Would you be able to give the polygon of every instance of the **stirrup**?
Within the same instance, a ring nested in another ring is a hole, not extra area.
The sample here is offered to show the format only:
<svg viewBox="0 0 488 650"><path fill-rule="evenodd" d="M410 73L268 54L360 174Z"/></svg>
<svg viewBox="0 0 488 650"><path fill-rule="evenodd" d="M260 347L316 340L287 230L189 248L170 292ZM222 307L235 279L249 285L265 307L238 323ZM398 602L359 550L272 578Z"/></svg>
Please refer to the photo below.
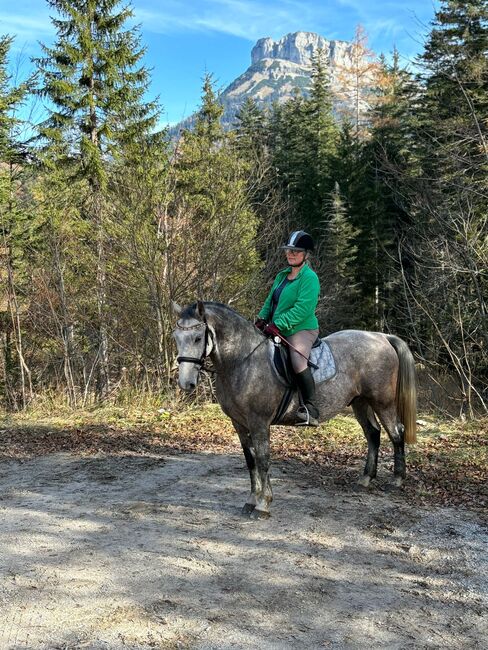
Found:
<svg viewBox="0 0 488 650"><path fill-rule="evenodd" d="M315 427L319 426L319 422L317 418L313 417L310 413L309 409L304 405L303 405L298 408L296 412L296 416L299 421L296 424L296 426L311 426Z"/></svg>

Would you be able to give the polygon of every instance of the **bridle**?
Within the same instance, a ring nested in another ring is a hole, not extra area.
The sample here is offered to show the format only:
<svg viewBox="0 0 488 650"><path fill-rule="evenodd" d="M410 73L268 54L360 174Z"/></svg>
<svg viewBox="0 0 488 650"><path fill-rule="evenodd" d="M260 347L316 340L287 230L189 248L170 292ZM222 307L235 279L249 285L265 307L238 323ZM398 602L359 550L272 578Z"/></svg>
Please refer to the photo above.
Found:
<svg viewBox="0 0 488 650"><path fill-rule="evenodd" d="M204 342L202 354L199 358L195 357L177 356L177 364L184 362L192 363L199 366L199 371L201 370L207 357L206 353L209 339L210 338L213 348L213 338L206 319L203 321L191 326L182 326L179 321L176 324L176 328L185 331L197 330L204 327Z"/></svg>

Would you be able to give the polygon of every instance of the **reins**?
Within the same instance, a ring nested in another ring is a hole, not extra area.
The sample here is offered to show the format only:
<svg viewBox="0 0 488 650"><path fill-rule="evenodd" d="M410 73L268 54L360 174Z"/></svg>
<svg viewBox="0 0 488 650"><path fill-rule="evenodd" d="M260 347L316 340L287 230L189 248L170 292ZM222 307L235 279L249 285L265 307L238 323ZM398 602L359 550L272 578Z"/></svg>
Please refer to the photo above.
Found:
<svg viewBox="0 0 488 650"><path fill-rule="evenodd" d="M192 326L182 326L179 321L176 323L176 327L181 330L186 331L196 330L205 327L204 334L204 344L202 353L199 358L195 357L179 356L177 358L177 363L179 364L183 362L193 363L199 366L200 370L203 368L206 357L207 359L206 350L207 349L209 334L211 338L212 335L209 329L206 319ZM243 359L241 363L246 361L260 346L268 340L265 336L253 350ZM207 369L205 370L207 371L215 373L215 370Z"/></svg>
<svg viewBox="0 0 488 650"><path fill-rule="evenodd" d="M248 359L262 344L268 340L267 338L263 336L263 338L253 350L245 357L244 358L241 363L242 363Z"/></svg>
<svg viewBox="0 0 488 650"><path fill-rule="evenodd" d="M177 358L177 363L188 362L199 366L201 370L207 357L206 353L210 331L210 337L212 337L206 318L202 321L190 326L182 326L179 321L175 324L177 328L184 331L189 331L199 329L204 326L204 343L202 353L199 358L195 357L179 356ZM309 365L316 369L319 367L312 363L311 364L310 360L292 345L283 336L278 335L279 342L283 343L300 355L308 360ZM242 359L241 363L245 362L262 344L268 340L268 339L264 334L262 340L258 344L247 356ZM211 372L215 373L215 370L208 370Z"/></svg>

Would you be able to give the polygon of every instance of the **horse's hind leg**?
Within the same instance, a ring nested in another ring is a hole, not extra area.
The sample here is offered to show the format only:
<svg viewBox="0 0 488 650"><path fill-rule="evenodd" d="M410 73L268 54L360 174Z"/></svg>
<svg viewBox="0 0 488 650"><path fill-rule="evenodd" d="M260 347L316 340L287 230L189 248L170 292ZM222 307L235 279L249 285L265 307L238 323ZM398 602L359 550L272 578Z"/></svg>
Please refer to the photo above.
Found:
<svg viewBox="0 0 488 650"><path fill-rule="evenodd" d="M358 482L366 488L372 479L376 477L377 471L378 454L380 442L380 427L373 411L364 398L358 397L352 403L353 410L357 419L363 430L367 440L368 446L368 450L366 462L363 475Z"/></svg>
<svg viewBox="0 0 488 650"><path fill-rule="evenodd" d="M256 472L257 472L254 449L252 447L252 441L249 431L244 426L233 420L233 424L239 436L241 444L250 476L251 484L251 492L241 511L243 515L248 515L256 508Z"/></svg>
<svg viewBox="0 0 488 650"><path fill-rule="evenodd" d="M386 430L392 442L394 449L394 485L400 488L406 475L405 449L404 440L404 425L398 421L397 412L395 402L386 407L382 406L374 409L381 423Z"/></svg>

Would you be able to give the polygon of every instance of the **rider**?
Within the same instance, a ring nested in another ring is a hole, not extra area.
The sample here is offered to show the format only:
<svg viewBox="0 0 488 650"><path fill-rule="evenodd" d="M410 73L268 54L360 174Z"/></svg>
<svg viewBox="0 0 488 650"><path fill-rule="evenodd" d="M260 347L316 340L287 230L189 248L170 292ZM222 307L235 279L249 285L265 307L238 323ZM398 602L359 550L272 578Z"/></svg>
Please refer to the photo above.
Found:
<svg viewBox="0 0 488 650"><path fill-rule="evenodd" d="M318 335L318 321L315 314L320 288L319 279L307 262L310 253L314 248L313 238L304 230L292 232L287 243L283 246L289 266L278 273L266 300L258 315L255 325L266 334L273 336L279 334L287 339L291 344L290 351L291 361L303 402L296 414L300 424L317 426L319 414L315 401L315 383L308 362L311 349Z"/></svg>

